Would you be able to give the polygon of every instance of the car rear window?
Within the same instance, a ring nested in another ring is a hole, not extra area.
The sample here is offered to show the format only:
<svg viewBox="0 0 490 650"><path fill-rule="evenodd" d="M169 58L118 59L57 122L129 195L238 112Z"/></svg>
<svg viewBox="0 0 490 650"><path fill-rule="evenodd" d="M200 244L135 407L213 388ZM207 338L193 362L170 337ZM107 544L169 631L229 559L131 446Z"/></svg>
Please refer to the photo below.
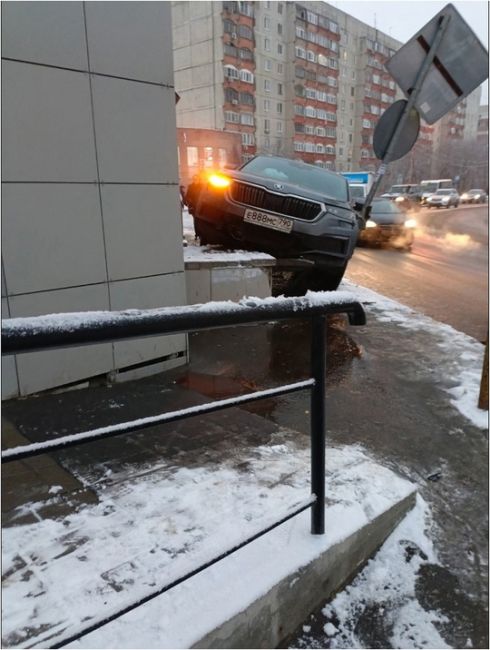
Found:
<svg viewBox="0 0 490 650"><path fill-rule="evenodd" d="M403 211L392 201L387 199L388 200L376 200L372 202L371 216L377 213L390 214L399 214Z"/></svg>
<svg viewBox="0 0 490 650"><path fill-rule="evenodd" d="M329 171L310 165L288 159L261 157L256 157L245 164L241 169L248 172L283 182L306 188L340 201L348 201L348 186L345 178Z"/></svg>

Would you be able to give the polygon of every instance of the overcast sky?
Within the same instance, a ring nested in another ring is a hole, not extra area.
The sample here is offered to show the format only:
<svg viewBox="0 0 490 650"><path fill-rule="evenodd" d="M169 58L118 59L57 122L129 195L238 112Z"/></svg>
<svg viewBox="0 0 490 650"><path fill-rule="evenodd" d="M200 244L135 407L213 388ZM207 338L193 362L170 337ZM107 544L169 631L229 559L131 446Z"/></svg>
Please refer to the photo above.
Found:
<svg viewBox="0 0 490 650"><path fill-rule="evenodd" d="M411 0L383 0L379 1L363 0L328 0L330 4L389 35L403 43L408 40L448 3L443 1ZM489 2L480 0L457 0L452 3L480 40L488 51L489 11ZM484 83L482 90L481 104L488 104L488 82Z"/></svg>

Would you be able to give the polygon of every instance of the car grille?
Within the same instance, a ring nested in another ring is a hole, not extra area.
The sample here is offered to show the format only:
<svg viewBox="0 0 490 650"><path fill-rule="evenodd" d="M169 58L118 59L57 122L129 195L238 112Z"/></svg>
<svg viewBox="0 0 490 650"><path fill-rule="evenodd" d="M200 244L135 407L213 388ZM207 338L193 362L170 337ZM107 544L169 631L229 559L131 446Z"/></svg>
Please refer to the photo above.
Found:
<svg viewBox="0 0 490 650"><path fill-rule="evenodd" d="M256 208L277 213L283 215L310 221L316 218L320 213L322 209L321 204L294 197L275 194L258 187L238 182L233 182L230 193L232 199L237 202Z"/></svg>

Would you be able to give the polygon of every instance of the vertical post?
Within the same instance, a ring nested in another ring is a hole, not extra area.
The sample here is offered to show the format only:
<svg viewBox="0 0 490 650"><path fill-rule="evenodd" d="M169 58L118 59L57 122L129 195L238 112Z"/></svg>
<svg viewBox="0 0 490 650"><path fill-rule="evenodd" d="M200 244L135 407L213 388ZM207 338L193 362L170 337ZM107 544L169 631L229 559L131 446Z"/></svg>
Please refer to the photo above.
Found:
<svg viewBox="0 0 490 650"><path fill-rule="evenodd" d="M484 360L483 364L479 395L478 408L488 411L489 407L489 337L487 331L487 336L485 346Z"/></svg>
<svg viewBox="0 0 490 650"><path fill-rule="evenodd" d="M363 217L366 222L367 209L370 205L380 184L382 178L386 170L386 165L391 162L395 151L395 147L406 125L410 112L414 107L423 84L427 76L443 37L446 32L451 17L449 13L440 16L437 30L432 43L414 81L414 85L410 92L407 102L394 131L391 136L388 146L376 175L375 180L365 200L363 211Z"/></svg>
<svg viewBox="0 0 490 650"><path fill-rule="evenodd" d="M311 363L312 373L315 383L311 390L311 456L312 494L316 495L316 500L312 507L311 514L311 534L323 534L325 529L325 426L326 422L325 413L326 367L326 314L312 317L311 352Z"/></svg>

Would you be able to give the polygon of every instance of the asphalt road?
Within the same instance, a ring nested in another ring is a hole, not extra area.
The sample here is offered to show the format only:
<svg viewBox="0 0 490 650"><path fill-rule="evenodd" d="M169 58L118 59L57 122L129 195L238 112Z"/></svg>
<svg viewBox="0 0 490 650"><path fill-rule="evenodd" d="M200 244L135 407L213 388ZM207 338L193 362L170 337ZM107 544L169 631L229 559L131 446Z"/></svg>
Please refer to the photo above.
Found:
<svg viewBox="0 0 490 650"><path fill-rule="evenodd" d="M357 248L348 266L346 278L394 299L483 342L486 338L488 323L488 204L480 206L462 206L450 209L423 209L413 215L419 223L412 252L404 252L388 247Z"/></svg>

